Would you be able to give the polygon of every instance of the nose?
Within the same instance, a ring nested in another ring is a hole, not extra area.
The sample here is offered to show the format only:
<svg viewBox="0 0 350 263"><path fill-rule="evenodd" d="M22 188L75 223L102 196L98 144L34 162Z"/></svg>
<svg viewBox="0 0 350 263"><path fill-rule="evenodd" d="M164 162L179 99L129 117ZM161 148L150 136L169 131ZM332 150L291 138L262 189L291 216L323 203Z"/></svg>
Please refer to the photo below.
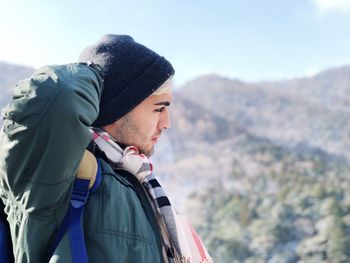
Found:
<svg viewBox="0 0 350 263"><path fill-rule="evenodd" d="M160 116L159 122L158 123L158 127L160 130L164 130L170 128L171 125L170 116L168 109L164 110Z"/></svg>

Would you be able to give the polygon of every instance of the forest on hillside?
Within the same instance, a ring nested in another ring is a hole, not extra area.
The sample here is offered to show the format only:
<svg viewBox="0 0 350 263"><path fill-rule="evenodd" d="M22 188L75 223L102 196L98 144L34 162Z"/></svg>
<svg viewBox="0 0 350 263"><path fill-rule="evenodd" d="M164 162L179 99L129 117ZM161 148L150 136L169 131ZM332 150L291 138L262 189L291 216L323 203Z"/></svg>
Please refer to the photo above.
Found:
<svg viewBox="0 0 350 263"><path fill-rule="evenodd" d="M302 153L294 152L268 142L257 142L249 145L242 152L241 158L233 160L231 174L200 193L194 194L193 198L203 205L199 208L205 224L197 226L209 248L216 262L228 263L235 262L260 263L266 262L273 263L283 262L288 263L298 262L309 263L338 263L350 261L350 180L349 175L350 167L345 160L330 159L324 152ZM255 167L258 172L252 175L247 166L246 158L250 158L250 165Z"/></svg>

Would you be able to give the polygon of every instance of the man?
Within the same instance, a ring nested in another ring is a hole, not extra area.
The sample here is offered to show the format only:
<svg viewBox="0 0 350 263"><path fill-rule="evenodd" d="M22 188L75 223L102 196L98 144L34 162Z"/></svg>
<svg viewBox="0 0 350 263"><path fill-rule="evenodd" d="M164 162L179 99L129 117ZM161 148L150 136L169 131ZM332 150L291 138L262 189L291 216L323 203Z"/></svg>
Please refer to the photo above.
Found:
<svg viewBox="0 0 350 263"><path fill-rule="evenodd" d="M174 69L167 60L129 37L120 35L105 35L95 44L86 48L80 56L79 63L59 66L44 67L33 74L30 79L20 82L9 105L3 111L4 126L0 136L0 195L5 205L12 236L14 254L16 262L71 262L82 257L83 251L72 245L75 232L57 238L66 216L72 205L72 197L75 193L75 177L89 179L90 195L86 204L83 218L84 236L88 262L210 262L210 258L197 235L184 219L175 213L161 187L152 173L152 165L148 159L154 151L154 146L160 138L162 131L170 127L168 107L172 101L171 84Z"/></svg>

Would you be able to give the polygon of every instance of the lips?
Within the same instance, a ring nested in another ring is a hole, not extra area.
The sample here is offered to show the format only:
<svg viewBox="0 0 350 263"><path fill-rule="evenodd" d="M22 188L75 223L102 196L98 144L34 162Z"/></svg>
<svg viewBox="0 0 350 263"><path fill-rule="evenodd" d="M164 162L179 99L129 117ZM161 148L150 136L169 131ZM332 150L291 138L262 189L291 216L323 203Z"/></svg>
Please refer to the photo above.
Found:
<svg viewBox="0 0 350 263"><path fill-rule="evenodd" d="M159 138L160 138L160 134L156 135L156 136L152 138L152 140L154 143L158 142Z"/></svg>

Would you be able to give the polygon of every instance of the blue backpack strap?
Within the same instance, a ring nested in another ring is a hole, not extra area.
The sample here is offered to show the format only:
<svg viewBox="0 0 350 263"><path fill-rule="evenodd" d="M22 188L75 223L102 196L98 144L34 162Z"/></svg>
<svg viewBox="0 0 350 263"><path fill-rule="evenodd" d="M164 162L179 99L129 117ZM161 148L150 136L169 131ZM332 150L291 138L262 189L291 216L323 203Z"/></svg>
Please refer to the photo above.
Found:
<svg viewBox="0 0 350 263"><path fill-rule="evenodd" d="M9 263L13 263L14 261L12 243L9 225L7 221L7 216L4 210L5 207L2 200L0 198L0 262Z"/></svg>
<svg viewBox="0 0 350 263"><path fill-rule="evenodd" d="M85 205L87 201L89 194L97 190L101 180L101 166L100 161L98 158L97 161L98 167L94 184L89 191L89 186L90 180L86 179L82 179L76 178L74 184L72 193L70 199L70 203L69 208L64 218L49 247L47 261L49 261L58 245L66 232L68 231L68 234L70 243L70 247L72 258L72 263L87 263L88 261L83 229L81 225L81 220Z"/></svg>

